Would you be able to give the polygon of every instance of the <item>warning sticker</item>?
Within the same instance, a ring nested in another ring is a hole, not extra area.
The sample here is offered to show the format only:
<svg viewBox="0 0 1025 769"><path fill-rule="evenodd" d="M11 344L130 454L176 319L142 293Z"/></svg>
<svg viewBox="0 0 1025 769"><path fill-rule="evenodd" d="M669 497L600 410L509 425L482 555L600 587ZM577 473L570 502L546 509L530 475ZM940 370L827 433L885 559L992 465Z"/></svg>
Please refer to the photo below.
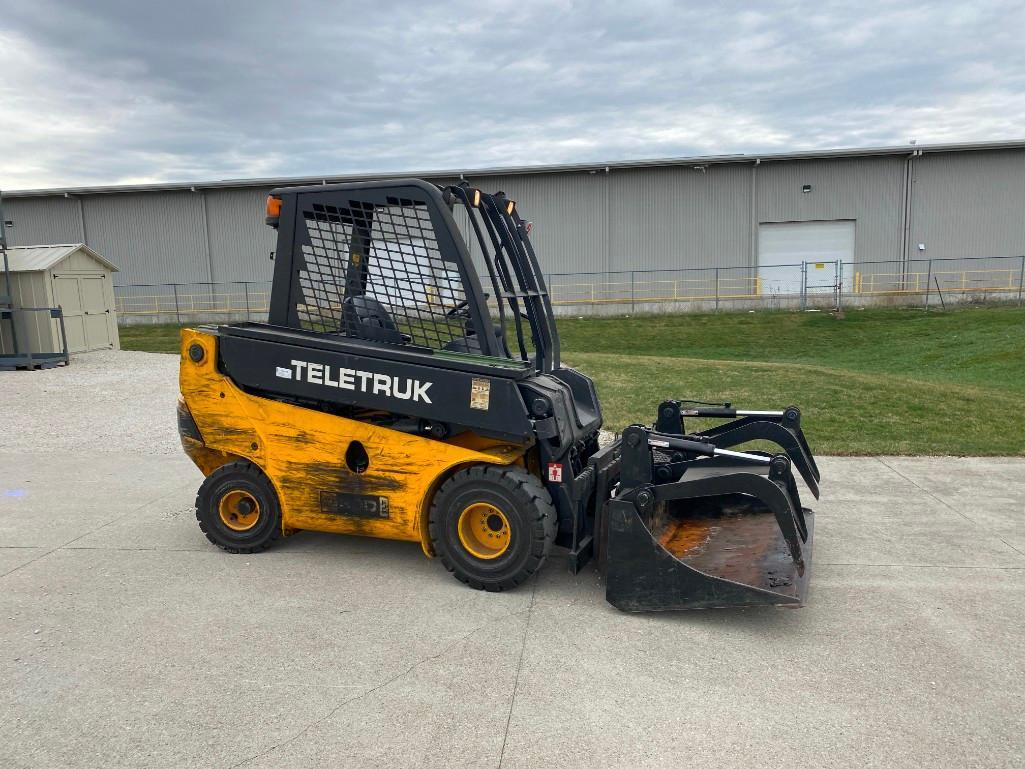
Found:
<svg viewBox="0 0 1025 769"><path fill-rule="evenodd" d="M548 463L548 478L550 482L562 483L563 478L563 465L559 463Z"/></svg>
<svg viewBox="0 0 1025 769"><path fill-rule="evenodd" d="M471 387L470 400L470 408L481 410L488 410L490 399L490 380L486 378L473 378Z"/></svg>

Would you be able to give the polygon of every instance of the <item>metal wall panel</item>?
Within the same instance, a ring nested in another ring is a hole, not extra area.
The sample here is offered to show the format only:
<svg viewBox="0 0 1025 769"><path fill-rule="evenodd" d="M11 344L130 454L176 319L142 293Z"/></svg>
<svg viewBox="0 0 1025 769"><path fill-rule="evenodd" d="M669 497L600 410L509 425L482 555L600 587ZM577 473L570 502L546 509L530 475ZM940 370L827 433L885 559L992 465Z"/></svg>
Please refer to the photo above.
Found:
<svg viewBox="0 0 1025 769"><path fill-rule="evenodd" d="M898 259L901 254L903 196L905 159L900 156L762 163L757 167L758 223L841 220L856 219L855 261ZM812 189L807 193L801 192L804 184L810 184Z"/></svg>
<svg viewBox="0 0 1025 769"><path fill-rule="evenodd" d="M3 209L4 217L15 225L8 230L9 245L14 246L44 245L82 242L81 223L77 198L53 197L3 199Z"/></svg>
<svg viewBox="0 0 1025 769"><path fill-rule="evenodd" d="M567 273L600 270L605 238L604 176L581 173L565 173L494 177L467 177L468 183L487 192L503 191L516 202L522 217L532 223L531 239L545 273Z"/></svg>
<svg viewBox="0 0 1025 769"><path fill-rule="evenodd" d="M205 191L213 276L214 282L235 281L271 281L274 263L268 258L276 243L276 231L265 223L265 208L266 198L271 188L256 188Z"/></svg>
<svg viewBox="0 0 1025 769"><path fill-rule="evenodd" d="M206 240L202 224L202 194L190 192L164 192L97 195L84 198L86 229L88 244L120 268L116 278L117 285L148 283L164 283L209 280Z"/></svg>
<svg viewBox="0 0 1025 769"><path fill-rule="evenodd" d="M518 203L523 216L534 223L532 236L544 268L550 274L751 265L758 223L856 219L855 259L859 262L900 258L902 250L906 156L892 156L766 161L754 168L750 162L708 166L703 173L691 166L673 166L492 176L466 177L470 183L488 191L503 190ZM270 280L275 233L262 222L267 187L189 191L131 192L84 196L87 242L122 268L115 281L120 285L141 283ZM910 256L920 256L915 244L926 243L925 257L970 256L1025 253L1025 218L1019 213L1025 200L1025 152L1018 150L932 153L915 158ZM81 238L77 199L55 196L5 199L6 218L14 220L13 243L78 242ZM205 207L209 237L202 226ZM438 183L454 183L457 179L435 179ZM752 178L757 198L752 201Z"/></svg>
<svg viewBox="0 0 1025 769"><path fill-rule="evenodd" d="M1020 151L926 154L914 160L914 191L911 222L911 255L917 258L956 258L986 256L1017 256L1025 254L1025 153ZM925 245L924 252L917 249L920 243Z"/></svg>
<svg viewBox="0 0 1025 769"><path fill-rule="evenodd" d="M611 252L610 268L615 270L729 266L748 264L750 251L750 167L745 165L709 166L704 171L689 167L679 167L614 171L610 172Z"/></svg>

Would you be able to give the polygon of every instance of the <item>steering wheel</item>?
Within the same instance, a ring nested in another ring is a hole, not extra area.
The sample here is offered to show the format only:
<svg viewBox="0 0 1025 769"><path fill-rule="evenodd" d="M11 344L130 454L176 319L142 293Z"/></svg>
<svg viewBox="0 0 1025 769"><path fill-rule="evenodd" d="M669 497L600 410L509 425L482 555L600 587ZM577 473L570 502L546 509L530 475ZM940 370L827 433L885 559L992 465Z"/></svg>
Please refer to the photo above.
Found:
<svg viewBox="0 0 1025 769"><path fill-rule="evenodd" d="M469 299L464 299L451 308L446 312L446 316L451 317L469 317L467 310L469 303Z"/></svg>

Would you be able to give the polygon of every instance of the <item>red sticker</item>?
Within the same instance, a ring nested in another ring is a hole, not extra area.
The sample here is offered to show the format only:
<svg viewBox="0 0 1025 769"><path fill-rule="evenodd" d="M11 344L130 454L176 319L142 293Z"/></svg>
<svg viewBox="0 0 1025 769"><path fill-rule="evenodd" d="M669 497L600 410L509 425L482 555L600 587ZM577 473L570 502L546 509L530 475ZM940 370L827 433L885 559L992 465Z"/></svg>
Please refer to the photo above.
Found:
<svg viewBox="0 0 1025 769"><path fill-rule="evenodd" d="M562 482L563 478L563 465L558 463L548 463L548 476L550 482Z"/></svg>

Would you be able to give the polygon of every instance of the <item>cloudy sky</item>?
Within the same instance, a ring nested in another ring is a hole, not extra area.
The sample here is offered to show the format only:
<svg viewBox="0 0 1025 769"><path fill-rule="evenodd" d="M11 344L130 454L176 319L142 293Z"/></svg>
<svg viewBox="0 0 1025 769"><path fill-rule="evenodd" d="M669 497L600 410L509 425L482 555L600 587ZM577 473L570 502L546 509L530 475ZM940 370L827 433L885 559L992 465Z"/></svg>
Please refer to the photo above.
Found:
<svg viewBox="0 0 1025 769"><path fill-rule="evenodd" d="M719 2L414 2L200 2L0 0L0 187L10 189L79 185L515 165L874 145L1025 138L1025 2Z"/></svg>

